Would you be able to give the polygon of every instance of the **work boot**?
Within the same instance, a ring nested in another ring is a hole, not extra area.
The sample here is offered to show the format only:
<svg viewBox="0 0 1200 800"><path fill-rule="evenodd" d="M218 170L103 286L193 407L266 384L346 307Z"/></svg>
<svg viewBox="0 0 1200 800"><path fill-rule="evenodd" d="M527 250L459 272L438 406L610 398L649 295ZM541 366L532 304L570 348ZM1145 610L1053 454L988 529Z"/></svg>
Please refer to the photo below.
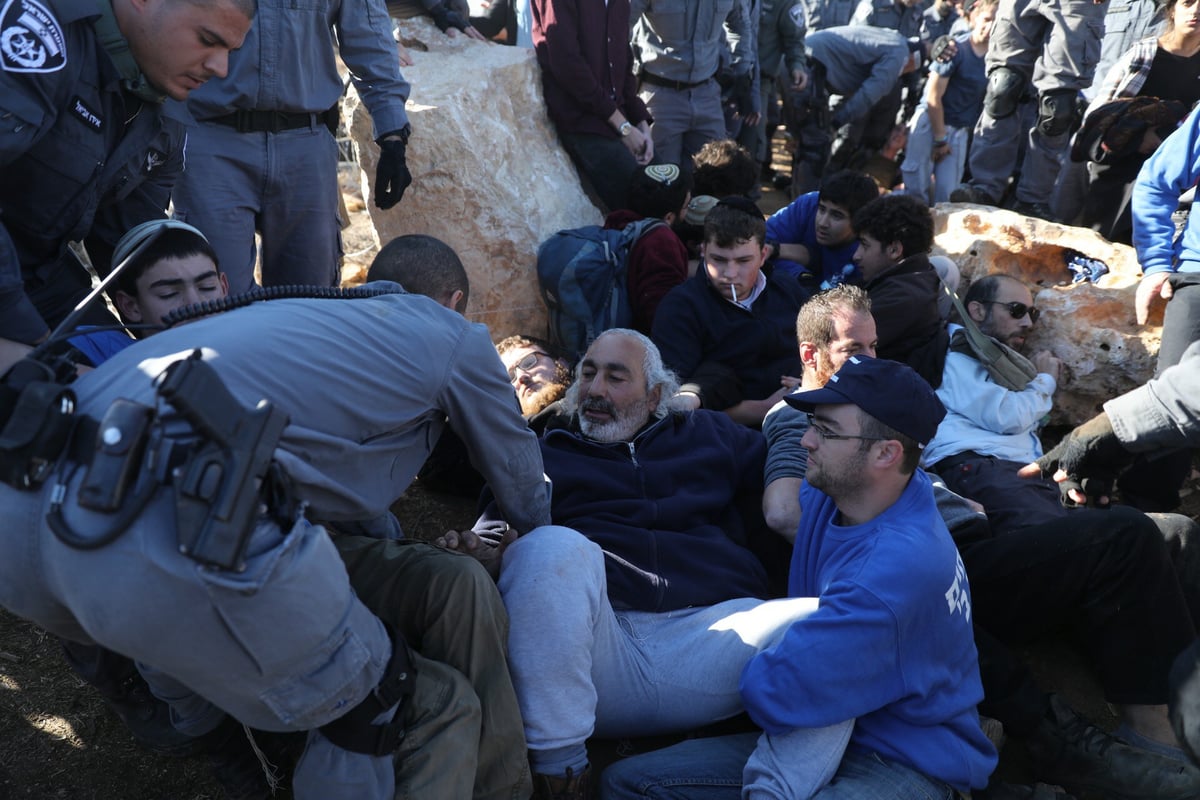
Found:
<svg viewBox="0 0 1200 800"><path fill-rule="evenodd" d="M1057 218L1054 214L1049 205L1043 202L1035 202L1017 201L1013 208L1014 212L1025 216L1039 218L1051 222L1058 222Z"/></svg>
<svg viewBox="0 0 1200 800"><path fill-rule="evenodd" d="M1123 743L1085 720L1056 695L1049 696L1050 710L1038 727L1025 741L1038 779L1061 786L1076 795L1087 796L1093 794L1114 800L1192 800L1200 796L1200 770L1191 764Z"/></svg>
<svg viewBox="0 0 1200 800"><path fill-rule="evenodd" d="M969 203L981 205L998 206L998 201L982 189L969 183L962 183L950 192L949 198L950 202L961 203Z"/></svg>
<svg viewBox="0 0 1200 800"><path fill-rule="evenodd" d="M101 693L107 705L122 721L140 746L152 752L175 757L194 755L202 749L201 739L180 732L171 723L169 705L154 696L140 674L135 672L120 683L114 691Z"/></svg>
<svg viewBox="0 0 1200 800"><path fill-rule="evenodd" d="M533 774L534 787L533 800L588 800L592 797L591 784L591 768L589 764L576 776L569 767L564 778L540 774Z"/></svg>

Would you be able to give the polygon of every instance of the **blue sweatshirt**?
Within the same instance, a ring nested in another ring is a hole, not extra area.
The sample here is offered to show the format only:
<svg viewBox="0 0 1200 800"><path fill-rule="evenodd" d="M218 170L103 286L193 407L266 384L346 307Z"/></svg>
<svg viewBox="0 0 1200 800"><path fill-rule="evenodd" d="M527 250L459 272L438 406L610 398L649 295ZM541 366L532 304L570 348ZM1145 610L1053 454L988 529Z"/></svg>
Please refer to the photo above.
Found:
<svg viewBox="0 0 1200 800"><path fill-rule="evenodd" d="M824 726L856 718L850 747L910 766L963 792L985 786L998 756L980 728L976 707L983 697L972 630L970 597L965 570L935 505L930 480L918 470L899 499L883 513L866 523L848 528L836 523L840 515L832 499L805 481L801 490L802 520L794 551L789 582L790 597L819 597L819 608L812 616L793 624L778 644L754 657L744 669L740 686L748 713L768 733Z"/></svg>
<svg viewBox="0 0 1200 800"><path fill-rule="evenodd" d="M630 442L600 443L567 429L548 430L541 442L545 471L552 483L551 519L556 524L571 527L598 544L605 554L608 596L614 608L664 612L690 606L704 606L739 597L767 597L766 570L749 548L747 529L736 505L744 493L760 503L766 446L761 433L737 424L723 413L700 410L689 413L675 413L646 427Z"/></svg>
<svg viewBox="0 0 1200 800"><path fill-rule="evenodd" d="M767 219L767 239L786 244L801 244L809 250L810 261L807 266L785 259L776 260L775 269L794 276L809 271L822 281L835 279L835 283L844 280L861 285L861 275L853 264L853 256L858 244L856 238L838 248L827 248L816 241L815 224L819 193L815 191L802 195Z"/></svg>
<svg viewBox="0 0 1200 800"><path fill-rule="evenodd" d="M1192 111L1176 131L1169 136L1143 165L1134 186L1131 205L1133 220L1133 242L1144 274L1172 271L1187 272L1200 272L1200 219L1190 214L1183 233L1176 244L1172 214L1178 208L1180 195L1200 181L1200 107Z"/></svg>

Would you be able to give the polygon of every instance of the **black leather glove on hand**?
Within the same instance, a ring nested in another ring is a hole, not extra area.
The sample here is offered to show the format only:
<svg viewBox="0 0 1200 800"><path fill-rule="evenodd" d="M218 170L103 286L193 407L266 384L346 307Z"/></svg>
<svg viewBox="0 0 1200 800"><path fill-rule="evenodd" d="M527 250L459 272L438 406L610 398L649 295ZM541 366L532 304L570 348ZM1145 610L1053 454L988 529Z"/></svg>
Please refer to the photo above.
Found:
<svg viewBox="0 0 1200 800"><path fill-rule="evenodd" d="M1071 489L1079 490L1088 496L1088 505L1110 494L1112 483L1136 456L1126 450L1115 434L1107 414L1103 412L1073 430L1055 447L1036 462L1044 475L1051 476L1060 468L1069 478L1059 484L1064 505L1071 507L1078 504L1068 495Z"/></svg>
<svg viewBox="0 0 1200 800"><path fill-rule="evenodd" d="M448 4L444 2L426 12L444 34L451 27L465 32L470 25L470 21L457 11L450 9Z"/></svg>
<svg viewBox="0 0 1200 800"><path fill-rule="evenodd" d="M375 203L378 208L385 210L391 208L401 200L406 189L412 182L412 177L406 163L407 134L399 138L381 138L379 142L380 154L377 166L375 188Z"/></svg>

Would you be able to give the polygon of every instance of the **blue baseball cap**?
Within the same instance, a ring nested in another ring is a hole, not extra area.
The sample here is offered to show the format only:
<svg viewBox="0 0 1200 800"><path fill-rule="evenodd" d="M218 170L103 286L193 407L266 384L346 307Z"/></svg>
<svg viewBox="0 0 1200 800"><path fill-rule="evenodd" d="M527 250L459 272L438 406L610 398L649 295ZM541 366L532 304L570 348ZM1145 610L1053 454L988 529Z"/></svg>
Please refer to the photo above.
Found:
<svg viewBox="0 0 1200 800"><path fill-rule="evenodd" d="M788 404L802 411L811 412L818 405L852 404L885 425L913 439L923 448L933 437L946 412L931 386L910 367L899 362L853 355L821 389L790 394L784 398Z"/></svg>

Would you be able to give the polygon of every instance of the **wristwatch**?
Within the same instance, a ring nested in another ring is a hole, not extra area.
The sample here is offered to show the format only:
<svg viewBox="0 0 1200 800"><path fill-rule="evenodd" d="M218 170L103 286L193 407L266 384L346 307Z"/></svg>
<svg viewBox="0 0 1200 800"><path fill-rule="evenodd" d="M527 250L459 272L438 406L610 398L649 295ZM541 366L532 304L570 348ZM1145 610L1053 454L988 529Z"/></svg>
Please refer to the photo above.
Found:
<svg viewBox="0 0 1200 800"><path fill-rule="evenodd" d="M618 129L619 133L623 137L628 136L632 131L635 127L627 120L620 125Z"/></svg>

